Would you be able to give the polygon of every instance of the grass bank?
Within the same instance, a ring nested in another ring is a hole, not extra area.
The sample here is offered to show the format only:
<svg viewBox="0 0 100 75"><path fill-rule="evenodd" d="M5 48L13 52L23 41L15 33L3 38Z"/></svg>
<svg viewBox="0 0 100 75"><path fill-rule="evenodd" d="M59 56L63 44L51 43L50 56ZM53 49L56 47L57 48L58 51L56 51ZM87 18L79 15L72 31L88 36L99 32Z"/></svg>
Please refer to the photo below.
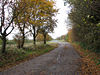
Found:
<svg viewBox="0 0 100 75"><path fill-rule="evenodd" d="M33 45L27 46L26 45L25 49L18 49L13 46L11 47L8 46L7 48L7 52L4 54L0 53L0 71L2 71L9 68L14 66L18 64L29 60L36 57L48 52L49 52L58 46L56 45L58 44L50 44L46 45L40 44L35 47Z"/></svg>

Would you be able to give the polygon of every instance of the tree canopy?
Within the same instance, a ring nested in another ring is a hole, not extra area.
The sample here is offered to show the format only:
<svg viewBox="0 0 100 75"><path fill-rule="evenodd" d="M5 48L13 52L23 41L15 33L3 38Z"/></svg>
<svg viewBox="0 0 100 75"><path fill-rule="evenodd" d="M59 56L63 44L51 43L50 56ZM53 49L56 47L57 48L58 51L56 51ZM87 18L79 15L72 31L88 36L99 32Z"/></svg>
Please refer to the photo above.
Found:
<svg viewBox="0 0 100 75"><path fill-rule="evenodd" d="M46 32L45 36L49 35L48 34L48 33L53 32L54 28L56 27L56 23L57 21L53 18L56 14L58 10L54 8L55 4L55 2L51 0L50 1L48 0L0 0L0 37L2 41L2 52L4 53L6 50L6 44L7 36L11 34L11 32L15 29L13 28L18 28L16 29L20 32L17 32L21 35L17 35L17 38L15 33L15 36L18 41L19 37L21 41L19 42L20 44L19 48L23 48L24 47L24 43L25 39L27 33L31 35L32 35L33 39L34 45L36 44L36 38L39 33L44 34ZM44 31L41 31L42 30ZM46 39L45 40L46 42Z"/></svg>
<svg viewBox="0 0 100 75"><path fill-rule="evenodd" d="M75 41L78 41L82 43L88 48L92 50L99 51L100 47L100 13L99 15L100 11L100 1L98 0L67 0L67 2L69 2L72 8L72 9L69 15L70 20L72 23L72 28L73 38L74 36L73 40Z"/></svg>

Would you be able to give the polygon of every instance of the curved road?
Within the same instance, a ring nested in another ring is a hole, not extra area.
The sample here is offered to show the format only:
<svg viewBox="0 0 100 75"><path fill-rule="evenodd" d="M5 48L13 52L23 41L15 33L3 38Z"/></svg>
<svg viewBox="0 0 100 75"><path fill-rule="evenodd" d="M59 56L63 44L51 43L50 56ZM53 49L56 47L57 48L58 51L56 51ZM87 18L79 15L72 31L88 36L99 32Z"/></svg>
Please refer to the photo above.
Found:
<svg viewBox="0 0 100 75"><path fill-rule="evenodd" d="M11 68L7 70L3 71L5 72L0 72L0 75L79 75L77 71L80 66L79 67L80 62L79 64L78 60L80 57L76 51L75 52L74 48L68 43L61 42L63 43L59 43L59 47L48 53L35 58L29 61L27 61Z"/></svg>

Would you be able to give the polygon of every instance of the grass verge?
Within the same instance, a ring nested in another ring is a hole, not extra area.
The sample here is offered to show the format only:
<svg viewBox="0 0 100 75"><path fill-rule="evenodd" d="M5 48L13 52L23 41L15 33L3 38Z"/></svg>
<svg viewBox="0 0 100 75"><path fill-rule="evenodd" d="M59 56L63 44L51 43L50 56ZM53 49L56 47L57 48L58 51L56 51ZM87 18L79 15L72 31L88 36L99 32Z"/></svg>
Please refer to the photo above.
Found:
<svg viewBox="0 0 100 75"><path fill-rule="evenodd" d="M82 73L79 75L100 75L100 53L96 53L92 51L83 49L80 45L76 43L72 43L72 44L77 51L80 55L82 58L80 59L81 65L80 72Z"/></svg>
<svg viewBox="0 0 100 75"><path fill-rule="evenodd" d="M34 58L35 57L39 56L45 53L49 52L58 46L56 45L58 44L51 44L53 45L50 44L48 45L38 45L34 48L33 46L29 46L24 49L10 48L11 47L7 48L7 50L6 54L1 54L0 52L0 71L2 71L12 67L19 64L20 63L27 61Z"/></svg>

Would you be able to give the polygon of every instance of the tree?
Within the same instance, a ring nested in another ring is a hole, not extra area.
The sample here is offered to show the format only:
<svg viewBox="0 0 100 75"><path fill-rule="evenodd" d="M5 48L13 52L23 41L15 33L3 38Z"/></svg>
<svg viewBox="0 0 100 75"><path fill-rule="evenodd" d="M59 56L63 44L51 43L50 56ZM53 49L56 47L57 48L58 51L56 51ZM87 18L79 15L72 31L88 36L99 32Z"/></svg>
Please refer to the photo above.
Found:
<svg viewBox="0 0 100 75"><path fill-rule="evenodd" d="M36 41L44 41L44 37L43 34L39 33L36 39L38 40ZM48 41L52 40L52 38L48 33L46 36L46 40Z"/></svg>
<svg viewBox="0 0 100 75"><path fill-rule="evenodd" d="M37 41L43 41L43 34L39 33L36 38Z"/></svg>
<svg viewBox="0 0 100 75"><path fill-rule="evenodd" d="M6 37L12 32L14 28L13 24L15 24L13 22L16 17L18 16L20 12L19 9L22 9L23 11L24 8L18 5L18 1L16 0L0 0L0 37L2 40L2 53L5 53L6 49ZM17 11L17 12L16 13L16 11ZM8 32L8 30L9 30L9 31Z"/></svg>
<svg viewBox="0 0 100 75"><path fill-rule="evenodd" d="M44 13L48 15L48 16L42 18L42 22L43 24L44 25L40 26L40 33L43 34L44 38L44 44L46 44L46 40L48 33L50 33L54 31L54 29L57 25L57 23L56 25L57 21L54 17L58 11L58 9L54 9L53 7L53 3L52 2L50 6L49 4L48 10Z"/></svg>
<svg viewBox="0 0 100 75"><path fill-rule="evenodd" d="M100 47L99 45L100 43L100 34L99 30L100 32L100 27L98 26L100 22L100 13L99 15L100 11L100 7L99 9L100 5L99 6L100 2L99 0L94 0L96 1L92 0L66 0L71 4L72 8L71 13L69 15L70 21L71 21L73 25L72 26L72 32L74 39L74 41L78 41L82 43L82 45L83 43L85 47L90 49L92 50L99 51Z"/></svg>
<svg viewBox="0 0 100 75"><path fill-rule="evenodd" d="M45 22L43 26L41 26L40 31L43 35L44 37L44 44L46 44L46 38L47 34L53 32L55 27L58 26L56 24L57 20L53 19L52 17L48 17L48 21Z"/></svg>
<svg viewBox="0 0 100 75"><path fill-rule="evenodd" d="M15 42L16 42L17 46L17 48L21 48L22 39L21 41L22 37L20 33L17 34L13 37Z"/></svg>
<svg viewBox="0 0 100 75"><path fill-rule="evenodd" d="M21 40L22 40L20 43L21 43L21 44L19 48L23 48L24 45L24 42L25 42L25 36L26 36L26 34L30 31L27 30L29 29L29 24L28 24L28 20L30 16L29 16L29 11L27 9L29 9L29 5L27 0L22 0L20 1L20 5L22 5L24 7L24 10L18 15L18 17L14 20L15 21L15 25L18 28L19 31L21 36ZM24 4L23 3L24 3ZM23 5L22 4L23 4Z"/></svg>
<svg viewBox="0 0 100 75"><path fill-rule="evenodd" d="M34 44L35 46L36 42L36 38L39 32L40 28L40 27L44 25L44 21L45 23L47 19L48 21L47 17L50 16L52 15L50 15L53 10L53 14L55 9L53 7L54 2L53 1L41 0L31 0L34 1L30 3L30 17L29 24L31 24L31 25L30 29L33 36ZM50 11L50 12L49 13L49 11Z"/></svg>

